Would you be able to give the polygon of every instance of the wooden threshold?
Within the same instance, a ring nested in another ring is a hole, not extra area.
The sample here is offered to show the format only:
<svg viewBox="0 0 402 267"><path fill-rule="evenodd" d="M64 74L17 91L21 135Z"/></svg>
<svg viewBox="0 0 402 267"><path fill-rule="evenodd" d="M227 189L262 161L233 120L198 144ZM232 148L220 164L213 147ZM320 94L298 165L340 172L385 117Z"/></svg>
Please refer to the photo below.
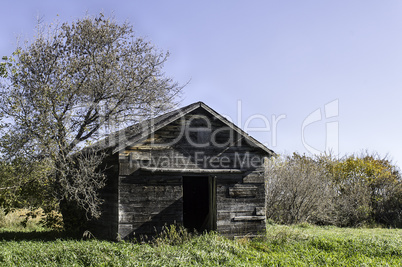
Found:
<svg viewBox="0 0 402 267"><path fill-rule="evenodd" d="M265 220L265 216L238 216L233 218L234 221L260 221Z"/></svg>
<svg viewBox="0 0 402 267"><path fill-rule="evenodd" d="M200 169L180 168L166 168L146 167L140 167L140 170L152 172L165 173L186 173L207 174L213 174L226 173L230 173L239 174L244 172L247 170L237 169Z"/></svg>

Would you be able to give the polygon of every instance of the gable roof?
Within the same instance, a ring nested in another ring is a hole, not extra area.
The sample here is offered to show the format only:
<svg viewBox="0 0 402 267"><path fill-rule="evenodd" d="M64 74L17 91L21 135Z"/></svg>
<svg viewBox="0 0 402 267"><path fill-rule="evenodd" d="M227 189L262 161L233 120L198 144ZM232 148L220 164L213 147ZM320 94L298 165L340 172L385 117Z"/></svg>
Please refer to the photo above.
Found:
<svg viewBox="0 0 402 267"><path fill-rule="evenodd" d="M200 101L153 118L143 121L111 134L110 134L104 139L93 145L103 149L112 149L113 154L122 150L129 146L139 143L149 137L149 135L182 117L199 108L202 108L220 121L228 127L238 133L252 144L261 149L269 155L275 155L275 152L270 149L249 135L244 131L204 103Z"/></svg>

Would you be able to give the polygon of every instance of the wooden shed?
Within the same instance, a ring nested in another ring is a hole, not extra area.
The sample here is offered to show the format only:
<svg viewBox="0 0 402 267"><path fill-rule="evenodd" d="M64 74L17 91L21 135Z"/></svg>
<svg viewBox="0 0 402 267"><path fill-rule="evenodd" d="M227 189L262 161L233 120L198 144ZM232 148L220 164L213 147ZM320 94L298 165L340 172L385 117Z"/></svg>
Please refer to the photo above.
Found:
<svg viewBox="0 0 402 267"><path fill-rule="evenodd" d="M228 236L256 235L265 231L265 173L264 162L275 153L266 147L202 102L198 102L129 127L104 139L102 144L110 153L105 162L109 167L106 171L107 183L101 194L105 201L102 207L103 212L101 218L93 223L93 231L97 234L110 239L120 238L125 239L140 235L151 235L160 230L164 225L181 224L190 230L204 231L213 230Z"/></svg>

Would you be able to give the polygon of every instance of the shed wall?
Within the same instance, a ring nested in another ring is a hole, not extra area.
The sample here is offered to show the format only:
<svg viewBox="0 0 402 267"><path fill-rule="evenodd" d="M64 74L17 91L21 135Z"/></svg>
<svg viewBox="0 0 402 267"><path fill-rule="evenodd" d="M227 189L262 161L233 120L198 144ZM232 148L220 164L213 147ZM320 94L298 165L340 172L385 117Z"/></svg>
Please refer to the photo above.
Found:
<svg viewBox="0 0 402 267"><path fill-rule="evenodd" d="M217 231L223 234L234 236L234 235L257 234L265 230L265 211L264 160L266 154L260 148L252 146L240 135L203 110L196 110L181 119L171 123L146 138L139 144L129 146L119 154L119 160L118 233L123 238L127 238L135 234L153 234L161 229L163 225L183 222L183 196L182 177L199 173L203 175L215 175L216 181ZM208 119L208 124L202 121ZM213 142L207 138L214 138ZM190 126L191 131L186 132Z"/></svg>

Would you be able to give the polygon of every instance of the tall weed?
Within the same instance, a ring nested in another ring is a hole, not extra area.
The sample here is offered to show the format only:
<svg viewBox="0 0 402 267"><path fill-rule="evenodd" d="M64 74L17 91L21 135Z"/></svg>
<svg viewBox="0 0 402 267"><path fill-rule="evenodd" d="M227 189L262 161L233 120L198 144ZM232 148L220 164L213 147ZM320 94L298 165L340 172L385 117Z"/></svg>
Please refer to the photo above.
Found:
<svg viewBox="0 0 402 267"><path fill-rule="evenodd" d="M43 230L42 220L46 217L43 209L37 209L33 210L25 209L19 209L6 213L5 213L4 209L0 209L0 228L11 230L19 231L23 230L24 231L28 231Z"/></svg>
<svg viewBox="0 0 402 267"><path fill-rule="evenodd" d="M164 245L180 245L191 240L192 236L192 235L187 229L180 225L173 224L171 225L167 225L163 226L162 231L158 233L154 240L154 244L159 246Z"/></svg>

